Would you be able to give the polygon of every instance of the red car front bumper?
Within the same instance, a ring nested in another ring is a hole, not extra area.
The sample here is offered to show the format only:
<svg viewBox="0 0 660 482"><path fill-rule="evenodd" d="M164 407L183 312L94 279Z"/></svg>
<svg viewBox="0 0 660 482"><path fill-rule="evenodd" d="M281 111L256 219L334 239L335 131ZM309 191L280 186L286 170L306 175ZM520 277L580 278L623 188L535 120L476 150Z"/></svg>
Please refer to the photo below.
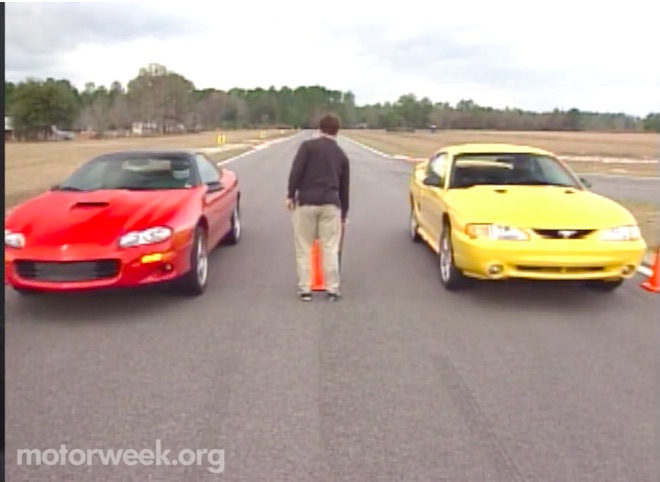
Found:
<svg viewBox="0 0 660 482"><path fill-rule="evenodd" d="M37 247L18 249L5 248L5 283L17 288L56 292L88 290L110 288L129 288L170 281L186 273L190 268L190 255L192 246L190 242L176 246L170 241L158 244L125 249L101 247L92 245L67 245L57 248Z"/></svg>

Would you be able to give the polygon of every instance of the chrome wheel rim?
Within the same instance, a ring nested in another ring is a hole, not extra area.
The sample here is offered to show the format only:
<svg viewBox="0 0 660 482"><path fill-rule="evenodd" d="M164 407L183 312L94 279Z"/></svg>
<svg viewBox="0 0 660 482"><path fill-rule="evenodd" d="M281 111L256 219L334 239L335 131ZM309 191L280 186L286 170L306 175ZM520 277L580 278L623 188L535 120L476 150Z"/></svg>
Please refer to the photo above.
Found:
<svg viewBox="0 0 660 482"><path fill-rule="evenodd" d="M241 234L241 225L239 213L238 208L235 208L233 215L233 227L235 240L239 238Z"/></svg>
<svg viewBox="0 0 660 482"><path fill-rule="evenodd" d="M200 236L197 245L197 252L196 256L197 268L197 275L199 284L202 286L206 283L206 281L208 274L208 259L204 244L204 239Z"/></svg>
<svg viewBox="0 0 660 482"><path fill-rule="evenodd" d="M451 255L451 250L449 244L449 240L447 236L444 236L441 243L439 260L440 264L440 269L442 280L446 282L450 279L451 273L452 262Z"/></svg>

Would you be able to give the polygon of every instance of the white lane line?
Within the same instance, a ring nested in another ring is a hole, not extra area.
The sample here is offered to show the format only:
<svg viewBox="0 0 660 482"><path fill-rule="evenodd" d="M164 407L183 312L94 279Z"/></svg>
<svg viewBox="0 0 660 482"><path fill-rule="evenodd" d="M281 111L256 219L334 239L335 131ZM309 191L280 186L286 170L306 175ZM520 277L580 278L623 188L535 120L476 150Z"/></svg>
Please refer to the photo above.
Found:
<svg viewBox="0 0 660 482"><path fill-rule="evenodd" d="M222 161L217 162L217 166L222 166L233 162L254 153L259 152L253 149L235 156Z"/></svg>
<svg viewBox="0 0 660 482"><path fill-rule="evenodd" d="M609 164L658 164L658 159L646 159L626 158L622 158L602 156L582 156L562 155L559 159L570 162L587 162Z"/></svg>
<svg viewBox="0 0 660 482"><path fill-rule="evenodd" d="M611 174L592 172L575 172L579 175L587 177L600 177L609 178L626 179L638 181L651 181L656 182L660 181L660 177L644 176L638 176L619 174Z"/></svg>
<svg viewBox="0 0 660 482"><path fill-rule="evenodd" d="M638 272L646 276L650 276L649 277L653 274L653 270L650 268L646 266L642 265L640 265L638 269Z"/></svg>
<svg viewBox="0 0 660 482"><path fill-rule="evenodd" d="M294 139L295 137L300 135L300 133L293 134L294 135L274 140L260 145L262 147L255 147L248 151L216 163L219 166L221 166L234 162L247 156L261 151L274 145L285 141Z"/></svg>
<svg viewBox="0 0 660 482"><path fill-rule="evenodd" d="M379 156L384 157L389 159L393 159L393 156L390 155L380 151L367 145L350 138L343 135L339 138L347 140L354 144L358 146Z"/></svg>

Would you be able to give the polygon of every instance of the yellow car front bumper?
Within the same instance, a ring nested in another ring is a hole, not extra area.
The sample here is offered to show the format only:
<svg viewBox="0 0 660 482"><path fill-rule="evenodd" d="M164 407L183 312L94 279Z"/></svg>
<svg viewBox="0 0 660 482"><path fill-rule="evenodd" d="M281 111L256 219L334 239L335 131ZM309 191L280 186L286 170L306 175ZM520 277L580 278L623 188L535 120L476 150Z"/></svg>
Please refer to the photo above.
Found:
<svg viewBox="0 0 660 482"><path fill-rule="evenodd" d="M646 244L643 240L631 241L604 242L593 240L542 240L520 241L495 241L471 238L461 233L454 237L453 241L455 264L468 276L486 279L499 279L514 278L544 280L601 280L633 278L646 253Z"/></svg>

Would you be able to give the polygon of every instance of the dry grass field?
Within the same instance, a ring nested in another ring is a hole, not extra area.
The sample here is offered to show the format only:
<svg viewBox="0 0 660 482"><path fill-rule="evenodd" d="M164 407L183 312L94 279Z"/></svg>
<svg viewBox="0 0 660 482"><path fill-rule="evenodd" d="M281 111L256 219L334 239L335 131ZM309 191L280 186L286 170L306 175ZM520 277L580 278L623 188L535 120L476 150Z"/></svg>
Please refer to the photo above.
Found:
<svg viewBox="0 0 660 482"><path fill-rule="evenodd" d="M563 157L578 172L595 172L656 177L659 172L657 160L660 155L660 135L651 133L605 133L583 132L516 132L459 130L455 131L441 131L433 134L428 132L405 133L380 130L347 130L342 133L348 137L389 154L425 158L444 145L479 142L526 144L552 151ZM625 159L627 162L615 162L611 159L606 162L587 162L570 160L574 157L597 157ZM630 163L635 160L656 160L652 163Z"/></svg>
<svg viewBox="0 0 660 482"><path fill-rule="evenodd" d="M217 132L206 132L201 134L157 137L118 138L99 140L78 140L59 142L15 143L5 143L5 206L10 207L47 189L52 185L64 179L77 167L96 155L114 151L146 148L151 149L202 148L217 147ZM233 156L250 149L250 145L288 135L292 131L264 130L265 138L260 140L260 130L222 131L226 136L227 150L210 156L217 161Z"/></svg>
<svg viewBox="0 0 660 482"><path fill-rule="evenodd" d="M431 154L445 145L475 142L509 143L530 145L546 149L568 158L566 162L578 172L592 172L657 177L659 173L658 163L600 162L571 161L569 157L595 157L640 160L648 159L657 160L660 154L660 134L616 133L526 132L464 131L444 131L433 134L426 132L406 133L369 130L343 130L343 135L388 154L409 156L415 158L428 158ZM623 200L619 201L630 210L638 221L645 239L650 246L658 246L659 217L658 206L651 203L642 203Z"/></svg>
<svg viewBox="0 0 660 482"><path fill-rule="evenodd" d="M425 132L406 133L400 132L387 132L383 130L344 130L344 134L350 137L382 142L383 144L395 147L414 148L413 144L417 145L418 155L425 156L444 145L477 142L497 142L527 144L550 150L562 155L616 157L642 159L657 159L660 154L660 134L648 133L610 133L588 132L519 132L464 130L450 130L433 133Z"/></svg>

